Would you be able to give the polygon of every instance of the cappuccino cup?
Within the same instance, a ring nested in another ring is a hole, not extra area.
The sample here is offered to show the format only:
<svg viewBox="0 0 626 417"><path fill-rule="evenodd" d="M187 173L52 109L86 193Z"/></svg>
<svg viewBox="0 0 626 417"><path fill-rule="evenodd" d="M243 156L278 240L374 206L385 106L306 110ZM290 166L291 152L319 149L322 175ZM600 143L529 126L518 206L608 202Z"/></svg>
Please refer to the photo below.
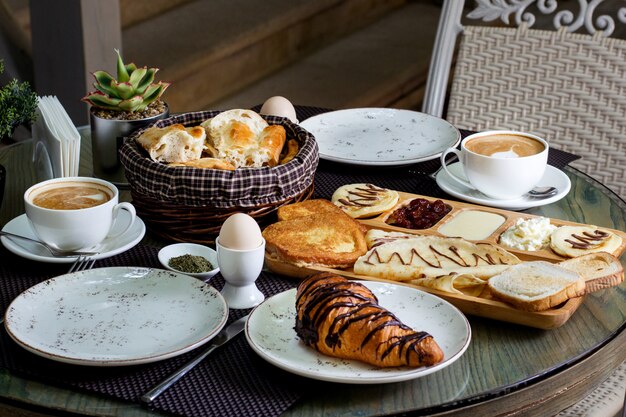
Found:
<svg viewBox="0 0 626 417"><path fill-rule="evenodd" d="M114 185L101 179L85 177L62 177L41 182L30 187L24 194L25 212L32 228L40 240L56 248L63 250L73 250L86 249L96 245L108 238L114 238L123 234L131 228L137 216L133 205L125 202L119 204L119 191ZM119 216L120 210L125 210L131 215L127 224L114 234L109 233Z"/></svg>
<svg viewBox="0 0 626 417"><path fill-rule="evenodd" d="M441 154L441 165L451 179L471 189L477 190L488 197L500 200L516 199L528 192L539 182L544 174L547 163L549 145L544 139L532 134L514 131L497 131L493 130L473 134L465 138L461 143L461 151L450 147ZM446 163L446 156L452 153L456 154L463 168L467 181L449 170Z"/></svg>

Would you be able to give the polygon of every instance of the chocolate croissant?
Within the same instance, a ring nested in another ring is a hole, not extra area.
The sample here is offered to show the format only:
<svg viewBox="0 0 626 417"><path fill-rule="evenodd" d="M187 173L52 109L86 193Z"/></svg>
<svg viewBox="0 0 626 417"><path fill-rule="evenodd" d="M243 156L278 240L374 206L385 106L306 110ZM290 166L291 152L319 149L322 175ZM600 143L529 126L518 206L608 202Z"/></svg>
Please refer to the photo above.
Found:
<svg viewBox="0 0 626 417"><path fill-rule="evenodd" d="M416 367L433 365L443 360L443 352L430 334L414 330L404 324L389 311L379 305L376 297L368 288L361 284L330 273L321 273L310 277L300 283L297 289L296 304L297 317L295 331L304 343L324 354L340 358L357 360L380 367L396 367L403 366Z"/></svg>

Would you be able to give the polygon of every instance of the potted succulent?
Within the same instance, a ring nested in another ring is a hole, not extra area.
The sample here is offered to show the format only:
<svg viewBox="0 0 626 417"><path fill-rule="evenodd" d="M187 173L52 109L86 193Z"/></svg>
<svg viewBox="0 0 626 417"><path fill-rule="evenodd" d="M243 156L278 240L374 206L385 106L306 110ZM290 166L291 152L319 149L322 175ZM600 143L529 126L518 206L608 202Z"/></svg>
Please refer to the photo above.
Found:
<svg viewBox="0 0 626 417"><path fill-rule="evenodd" d="M162 82L154 83L157 68L138 67L133 63L125 65L119 52L115 50L117 54L117 79L105 71L97 71L92 74L96 80L93 86L97 89L81 99L91 105L90 116L94 172L95 176L108 180L119 185L126 185L122 164L119 163L118 150L122 143L123 139L133 132L169 115L169 109L166 103L161 100L161 96L170 83Z"/></svg>
<svg viewBox="0 0 626 417"><path fill-rule="evenodd" d="M36 119L37 115L36 111L38 103L37 95L32 90L28 82L19 83L16 79L12 79L9 83L0 88L0 140L3 142L10 142L14 131L19 126L24 126L28 128ZM4 63L0 59L0 73L4 72Z"/></svg>

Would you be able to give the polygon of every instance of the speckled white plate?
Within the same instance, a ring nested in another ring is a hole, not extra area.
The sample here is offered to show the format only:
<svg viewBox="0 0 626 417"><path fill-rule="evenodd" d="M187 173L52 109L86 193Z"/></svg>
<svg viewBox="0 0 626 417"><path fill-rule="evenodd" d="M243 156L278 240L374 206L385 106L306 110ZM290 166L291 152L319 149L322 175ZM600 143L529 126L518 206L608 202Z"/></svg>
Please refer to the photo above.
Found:
<svg viewBox="0 0 626 417"><path fill-rule="evenodd" d="M558 189L558 193L548 198L540 199L524 196L516 199L508 200L498 200L486 196L479 191L467 187L453 180L445 170L440 170L436 175L436 181L439 187L447 193L453 196L466 201L487 206L509 210L517 211L549 204L557 201L565 197L571 189L571 182L568 176L563 172L557 168L547 164L543 177L536 186L553 186ZM463 170L463 166L458 162L448 165L448 169L461 178L467 180Z"/></svg>
<svg viewBox="0 0 626 417"><path fill-rule="evenodd" d="M211 286L190 276L163 270L133 267L115 267L88 270L59 276L38 284L19 295L10 305L5 316L5 326L10 336L21 346L34 353L60 362L96 366L118 366L154 362L184 353L210 340L223 328L228 316L228 308L222 295Z"/></svg>
<svg viewBox="0 0 626 417"><path fill-rule="evenodd" d="M413 111L387 108L356 108L323 113L305 120L299 124L314 135L319 147L319 155L321 159L349 164L379 166L397 166L411 164L437 158L447 148L456 146L461 140L460 132L453 125L442 119L423 113Z"/></svg>
<svg viewBox="0 0 626 417"><path fill-rule="evenodd" d="M276 295L266 300L252 311L246 325L246 337L252 349L264 359L278 367L293 373L314 379L343 383L364 384L388 383L408 380L427 375L450 365L462 355L469 345L471 337L471 328L465 316L453 305L435 296L413 288L387 283L362 281L379 298L379 304L393 312L399 319L416 330L428 332L433 336L444 352L444 361L431 367L413 368L379 368L360 362L335 358L321 354L301 342L294 329L296 316L295 307L296 288Z"/></svg>
<svg viewBox="0 0 626 417"><path fill-rule="evenodd" d="M137 216L134 223L131 228L119 236L112 238L107 238L100 243L88 249L98 253L92 257L97 260L107 258L119 254L132 248L140 242L144 236L146 231L146 227L143 221ZM45 248L40 245L19 239L13 239L5 236L1 236L0 241L9 251L24 258L36 261L50 263L73 263L77 257L54 257ZM35 239L38 239L25 213L8 222L1 230L12 233ZM120 213L120 220L114 224L111 232L116 233L124 227L130 219L130 214L123 209Z"/></svg>

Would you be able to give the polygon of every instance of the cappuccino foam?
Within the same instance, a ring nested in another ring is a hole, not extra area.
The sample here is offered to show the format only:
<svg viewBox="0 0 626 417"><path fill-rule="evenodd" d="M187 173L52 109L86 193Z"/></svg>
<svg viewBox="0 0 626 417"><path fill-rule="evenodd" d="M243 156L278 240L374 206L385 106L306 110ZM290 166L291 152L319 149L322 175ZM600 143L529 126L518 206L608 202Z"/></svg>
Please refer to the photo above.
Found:
<svg viewBox="0 0 626 417"><path fill-rule="evenodd" d="M43 208L55 210L75 210L93 207L103 204L109 201L113 198L113 193L109 188L96 183L86 182L59 182L42 187L33 191L30 196L30 201L35 205Z"/></svg>
<svg viewBox="0 0 626 417"><path fill-rule="evenodd" d="M544 144L539 141L529 137L519 135L505 134L494 134L496 135L481 136L470 140L464 145L467 150L482 155L503 158L516 158L534 155L542 152L545 148Z"/></svg>

